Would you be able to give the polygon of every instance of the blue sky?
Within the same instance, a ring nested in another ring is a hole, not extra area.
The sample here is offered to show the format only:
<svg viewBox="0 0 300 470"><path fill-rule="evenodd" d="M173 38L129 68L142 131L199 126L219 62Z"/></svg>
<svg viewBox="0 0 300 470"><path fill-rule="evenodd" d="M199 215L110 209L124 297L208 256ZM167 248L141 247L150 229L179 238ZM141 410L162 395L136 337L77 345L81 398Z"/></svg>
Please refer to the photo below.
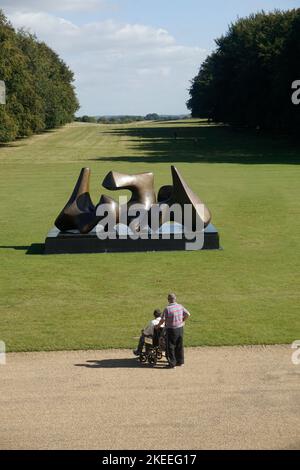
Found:
<svg viewBox="0 0 300 470"><path fill-rule="evenodd" d="M111 114L145 114L151 112L166 114L179 114L187 112L185 105L188 95L189 80L196 74L201 63L214 47L214 40L226 31L229 23L238 18L260 10L289 9L299 7L299 1L291 0L204 0L26 0L1 0L1 6L15 27L24 27L36 33L38 38L45 41L58 52L75 73L75 84L81 107L79 113L92 115Z"/></svg>

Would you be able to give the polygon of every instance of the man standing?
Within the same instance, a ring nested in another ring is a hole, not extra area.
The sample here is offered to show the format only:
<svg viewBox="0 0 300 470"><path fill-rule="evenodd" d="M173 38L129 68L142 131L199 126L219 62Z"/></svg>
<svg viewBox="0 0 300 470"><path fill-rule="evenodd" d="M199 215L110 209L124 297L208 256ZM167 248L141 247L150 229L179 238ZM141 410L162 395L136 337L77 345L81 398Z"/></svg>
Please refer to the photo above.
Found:
<svg viewBox="0 0 300 470"><path fill-rule="evenodd" d="M183 332L184 323L186 319L190 316L190 313L181 305L176 302L176 295L172 293L168 295L168 306L165 308L160 321L156 328L159 328L164 321L167 333L166 337L167 341L167 353L169 365L170 368L173 368L177 366L183 366L184 362Z"/></svg>

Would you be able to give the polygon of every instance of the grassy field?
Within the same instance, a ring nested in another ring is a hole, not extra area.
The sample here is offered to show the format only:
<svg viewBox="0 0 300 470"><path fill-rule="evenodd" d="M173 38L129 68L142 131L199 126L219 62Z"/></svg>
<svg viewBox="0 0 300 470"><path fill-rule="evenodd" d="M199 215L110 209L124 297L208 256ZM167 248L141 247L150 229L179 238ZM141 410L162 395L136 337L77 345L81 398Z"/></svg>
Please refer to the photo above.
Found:
<svg viewBox="0 0 300 470"><path fill-rule="evenodd" d="M299 292L300 206L300 190L299 143L284 137L263 136L258 133L234 130L224 127L208 126L201 122L193 120L181 122L162 122L107 126L76 124L7 146L0 147L1 185L0 210L1 214L0 253L1 267L0 290L0 340L5 341L9 351L121 347L133 347L140 329L151 315L154 308L165 306L168 291L175 291L179 299L193 314L186 328L186 345L223 345L290 342L300 338ZM102 179L110 169L128 173L154 171L156 187L171 183L170 166L174 162L191 187L206 203L213 213L213 222L220 232L223 251L43 256L40 252L40 245L69 196L81 168L88 165L92 170L91 193L95 203L102 192L109 193L101 187ZM179 138L174 139L175 130Z"/></svg>

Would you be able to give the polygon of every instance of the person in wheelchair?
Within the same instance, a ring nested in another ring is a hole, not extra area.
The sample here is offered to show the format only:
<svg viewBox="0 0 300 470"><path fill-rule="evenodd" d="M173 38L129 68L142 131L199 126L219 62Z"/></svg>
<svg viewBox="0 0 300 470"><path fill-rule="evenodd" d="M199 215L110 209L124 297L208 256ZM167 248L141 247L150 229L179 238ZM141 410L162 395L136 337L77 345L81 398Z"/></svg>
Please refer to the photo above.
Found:
<svg viewBox="0 0 300 470"><path fill-rule="evenodd" d="M163 329L163 324L161 328L157 329L154 327L156 326L160 323L161 319L161 310L157 309L153 311L154 319L150 321L149 322L146 327L142 330L137 349L133 350L134 355L139 356L140 356L143 351L143 350L145 343L145 339L147 338L152 339L151 344L152 342L152 347L159 347L159 345L161 333ZM146 347L148 346L147 344Z"/></svg>

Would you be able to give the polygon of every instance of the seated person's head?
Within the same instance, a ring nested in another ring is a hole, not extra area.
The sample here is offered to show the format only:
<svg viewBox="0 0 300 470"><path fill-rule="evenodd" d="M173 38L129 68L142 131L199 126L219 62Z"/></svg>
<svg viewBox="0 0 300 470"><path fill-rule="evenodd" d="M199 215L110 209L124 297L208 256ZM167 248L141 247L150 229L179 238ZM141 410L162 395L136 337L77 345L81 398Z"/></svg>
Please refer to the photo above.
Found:
<svg viewBox="0 0 300 470"><path fill-rule="evenodd" d="M168 302L171 303L175 303L176 301L176 295L174 293L170 293L168 296Z"/></svg>
<svg viewBox="0 0 300 470"><path fill-rule="evenodd" d="M161 317L161 313L162 314L160 310L159 309L155 309L153 313L155 318L157 318Z"/></svg>

